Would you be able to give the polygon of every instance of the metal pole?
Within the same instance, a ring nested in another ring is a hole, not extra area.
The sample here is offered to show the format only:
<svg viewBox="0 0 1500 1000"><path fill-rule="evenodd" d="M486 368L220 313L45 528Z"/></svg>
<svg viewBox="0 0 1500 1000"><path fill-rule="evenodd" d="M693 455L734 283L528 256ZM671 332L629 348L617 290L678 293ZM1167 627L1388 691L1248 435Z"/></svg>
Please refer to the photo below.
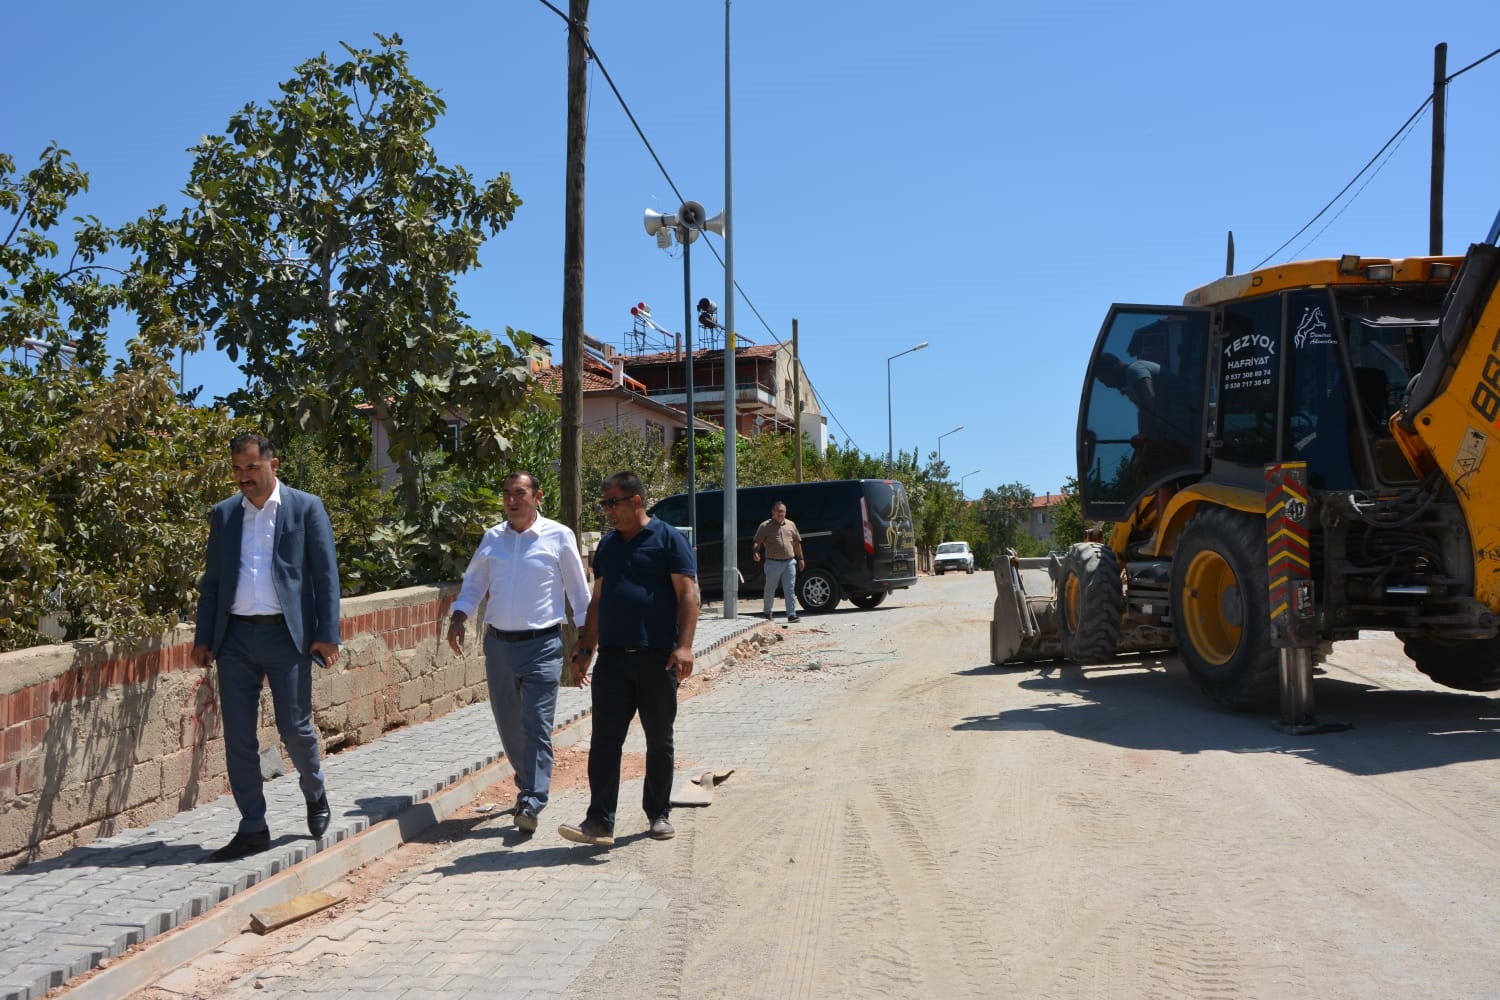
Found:
<svg viewBox="0 0 1500 1000"><path fill-rule="evenodd" d="M738 546L737 495L737 416L736 339L734 319L734 272L731 149L730 0L725 0L724 64L725 68L724 97L725 186L723 216L725 249L724 338L724 408L723 571L722 586L724 619L736 619L739 575L737 567Z"/></svg>
<svg viewBox="0 0 1500 1000"><path fill-rule="evenodd" d="M678 235L683 250L684 270L684 336L686 347L686 400L687 422L687 484L689 523L694 551L697 551L699 542L696 497L695 432L693 354L693 340L692 335L693 317L690 278L690 241L692 233L685 227L681 227Z"/></svg>
<svg viewBox="0 0 1500 1000"><path fill-rule="evenodd" d="M887 479L893 476L893 428L891 378L891 364L895 356L890 356L887 360L888 418L888 444L887 467Z"/></svg>
<svg viewBox="0 0 1500 1000"><path fill-rule="evenodd" d="M800 362L798 338L798 319L792 318L792 369L794 392L793 407L794 423L793 427L794 439L794 456L795 482L799 483L803 482L803 467L801 421L802 413L800 395Z"/></svg>
<svg viewBox="0 0 1500 1000"><path fill-rule="evenodd" d="M891 384L891 363L894 359L925 348L930 345L928 341L924 341L908 349L887 358L888 418L888 446L887 477L893 476L893 427L891 399L892 395Z"/></svg>

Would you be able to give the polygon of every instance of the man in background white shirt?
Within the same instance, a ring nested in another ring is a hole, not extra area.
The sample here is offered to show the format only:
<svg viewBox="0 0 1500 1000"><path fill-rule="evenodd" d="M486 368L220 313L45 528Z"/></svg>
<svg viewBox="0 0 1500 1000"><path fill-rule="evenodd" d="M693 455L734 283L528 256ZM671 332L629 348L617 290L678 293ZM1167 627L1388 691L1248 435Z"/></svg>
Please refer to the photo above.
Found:
<svg viewBox="0 0 1500 1000"><path fill-rule="evenodd" d="M537 829L539 812L547 805L554 760L552 734L563 661L562 624L566 616L564 598L571 606L574 626L583 626L589 601L589 589L574 533L567 527L538 513L543 495L529 471L509 474L503 484L506 521L486 531L465 573L460 593L453 606L447 640L454 653L462 654L466 621L488 593L484 623L484 650L490 702L505 755L512 765L518 790L514 819L517 830L530 835Z"/></svg>

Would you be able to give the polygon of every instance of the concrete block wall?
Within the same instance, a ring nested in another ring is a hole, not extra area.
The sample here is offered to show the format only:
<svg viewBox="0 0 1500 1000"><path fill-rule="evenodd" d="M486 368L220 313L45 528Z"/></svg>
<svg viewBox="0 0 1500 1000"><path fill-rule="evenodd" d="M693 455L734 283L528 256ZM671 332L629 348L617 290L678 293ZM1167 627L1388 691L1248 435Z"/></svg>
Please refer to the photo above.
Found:
<svg viewBox="0 0 1500 1000"><path fill-rule="evenodd" d="M127 828L144 826L227 793L215 672L191 666L192 628L181 626L168 635L132 646L100 641L48 646L0 654L0 871L9 870ZM421 722L487 698L481 641L471 632L462 658L454 655L444 642L447 615L458 586L414 588L343 600L341 609L344 646L337 667L314 670L314 720L327 754L369 741L391 728ZM261 747L279 747L268 691L262 697Z"/></svg>

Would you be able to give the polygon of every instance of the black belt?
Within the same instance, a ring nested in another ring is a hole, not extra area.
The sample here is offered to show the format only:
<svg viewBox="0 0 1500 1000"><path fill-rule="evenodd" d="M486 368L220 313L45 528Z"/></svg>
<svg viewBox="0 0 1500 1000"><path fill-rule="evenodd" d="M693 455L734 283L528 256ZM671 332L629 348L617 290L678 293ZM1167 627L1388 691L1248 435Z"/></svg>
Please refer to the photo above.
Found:
<svg viewBox="0 0 1500 1000"><path fill-rule="evenodd" d="M797 561L795 556L792 557L780 558L766 556L766 561Z"/></svg>
<svg viewBox="0 0 1500 1000"><path fill-rule="evenodd" d="M260 626L284 625L285 621L284 615L279 613L275 614L244 615L231 613L228 618L237 621Z"/></svg>
<svg viewBox="0 0 1500 1000"><path fill-rule="evenodd" d="M604 646L599 649L599 653L636 655L649 653L666 654L669 650L661 650L648 647L618 646Z"/></svg>
<svg viewBox="0 0 1500 1000"><path fill-rule="evenodd" d="M498 629L493 626L486 626L489 633L500 641L509 642L527 641L541 638L561 633L561 622L547 627L529 630L507 631Z"/></svg>

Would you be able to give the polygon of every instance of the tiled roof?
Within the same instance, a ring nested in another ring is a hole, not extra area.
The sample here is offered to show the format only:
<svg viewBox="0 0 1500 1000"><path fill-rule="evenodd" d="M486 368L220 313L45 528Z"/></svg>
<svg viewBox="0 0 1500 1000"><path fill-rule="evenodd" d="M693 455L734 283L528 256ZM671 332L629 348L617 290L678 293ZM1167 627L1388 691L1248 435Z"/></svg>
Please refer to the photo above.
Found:
<svg viewBox="0 0 1500 1000"><path fill-rule="evenodd" d="M1033 508L1049 508L1057 505L1061 503L1066 499L1066 495L1062 494L1052 494L1048 493L1040 496L1034 496L1032 503Z"/></svg>
<svg viewBox="0 0 1500 1000"><path fill-rule="evenodd" d="M582 388L584 392L597 391L606 391L615 388L610 370L586 360L582 376ZM563 386L563 370L561 366L551 366L540 370L536 374L536 379L544 390L554 393L561 393ZM639 393L646 393L646 385L626 374L624 388Z"/></svg>

